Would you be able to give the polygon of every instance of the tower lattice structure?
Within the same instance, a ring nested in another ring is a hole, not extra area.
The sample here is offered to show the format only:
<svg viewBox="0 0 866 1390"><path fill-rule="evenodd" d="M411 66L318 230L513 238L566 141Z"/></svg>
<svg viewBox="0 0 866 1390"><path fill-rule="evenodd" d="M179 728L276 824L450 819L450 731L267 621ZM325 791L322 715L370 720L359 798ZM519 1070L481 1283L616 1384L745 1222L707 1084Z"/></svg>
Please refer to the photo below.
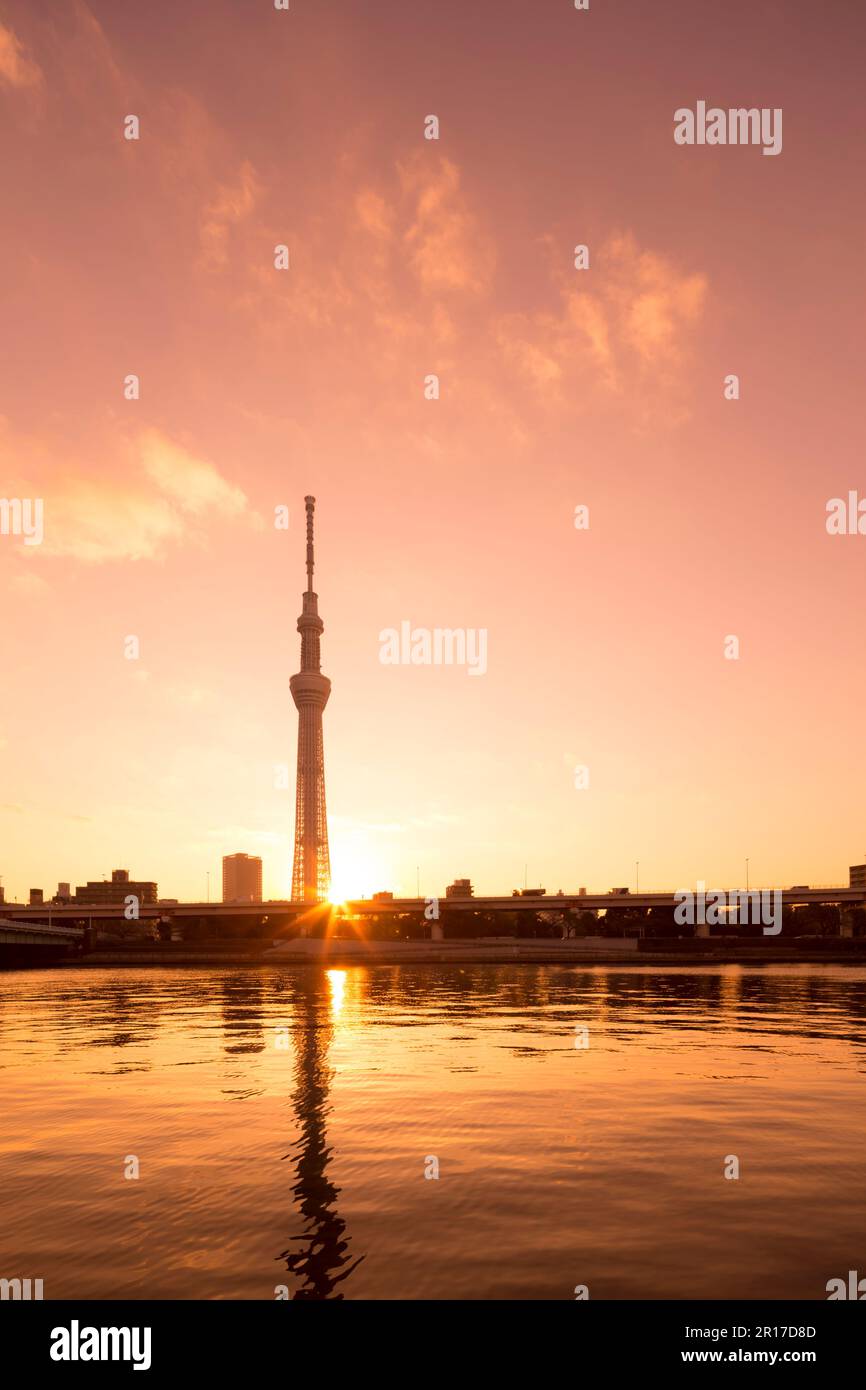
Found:
<svg viewBox="0 0 866 1390"><path fill-rule="evenodd" d="M292 885L292 901L320 902L327 898L330 886L330 867L325 793L322 715L330 694L331 682L320 670L320 640L324 625L318 613L318 596L313 590L314 551L313 528L315 498L308 495L305 499L307 540L306 549L307 584L297 625L301 638L301 669L291 678L290 689L299 714L296 798L296 817Z"/></svg>

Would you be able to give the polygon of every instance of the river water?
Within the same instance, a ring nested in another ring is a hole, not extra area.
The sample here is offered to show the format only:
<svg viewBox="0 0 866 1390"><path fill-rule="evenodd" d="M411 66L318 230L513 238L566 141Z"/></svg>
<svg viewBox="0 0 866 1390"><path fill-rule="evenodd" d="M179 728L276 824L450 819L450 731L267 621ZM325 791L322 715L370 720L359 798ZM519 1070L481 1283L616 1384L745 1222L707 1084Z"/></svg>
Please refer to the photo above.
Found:
<svg viewBox="0 0 866 1390"><path fill-rule="evenodd" d="M0 1277L43 1278L45 1298L574 1298L580 1284L595 1298L826 1298L826 1281L866 1267L866 969L841 967L466 967L62 969L0 973Z"/></svg>

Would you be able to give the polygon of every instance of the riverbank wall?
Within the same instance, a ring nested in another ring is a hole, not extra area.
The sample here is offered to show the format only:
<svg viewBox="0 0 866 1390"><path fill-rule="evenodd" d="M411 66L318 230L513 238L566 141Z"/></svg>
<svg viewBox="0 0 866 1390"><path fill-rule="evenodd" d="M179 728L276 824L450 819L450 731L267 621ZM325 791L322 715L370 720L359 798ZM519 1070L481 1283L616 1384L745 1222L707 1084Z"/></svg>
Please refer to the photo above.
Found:
<svg viewBox="0 0 866 1390"><path fill-rule="evenodd" d="M659 964L689 965L838 964L866 965L866 939L769 940L712 938L696 940L615 938L553 939L487 938L449 941L369 941L326 939L297 939L276 943L256 941L213 943L170 942L103 945L67 964L83 969L111 966L202 966L231 965L308 967L313 966L462 964L539 964L643 966Z"/></svg>

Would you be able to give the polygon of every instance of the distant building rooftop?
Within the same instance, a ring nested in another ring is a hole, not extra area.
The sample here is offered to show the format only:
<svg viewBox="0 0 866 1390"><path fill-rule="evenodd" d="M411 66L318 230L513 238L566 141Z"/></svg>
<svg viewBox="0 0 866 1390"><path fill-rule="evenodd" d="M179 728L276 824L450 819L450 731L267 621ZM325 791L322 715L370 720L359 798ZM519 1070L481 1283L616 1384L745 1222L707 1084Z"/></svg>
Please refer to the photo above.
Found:
<svg viewBox="0 0 866 1390"><path fill-rule="evenodd" d="M451 884L446 887L446 898L456 898L473 897L473 891L471 880L467 878L457 879Z"/></svg>

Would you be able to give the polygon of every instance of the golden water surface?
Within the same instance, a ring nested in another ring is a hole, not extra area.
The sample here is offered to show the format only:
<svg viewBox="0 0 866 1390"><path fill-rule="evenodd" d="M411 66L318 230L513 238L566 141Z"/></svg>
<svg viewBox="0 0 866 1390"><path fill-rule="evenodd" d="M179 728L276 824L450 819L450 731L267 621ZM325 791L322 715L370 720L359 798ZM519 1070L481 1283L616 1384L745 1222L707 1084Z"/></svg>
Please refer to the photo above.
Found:
<svg viewBox="0 0 866 1390"><path fill-rule="evenodd" d="M841 967L593 968L470 965L444 967L61 969L0 973L0 1277L43 1278L45 1298L571 1298L586 1284L591 1298L826 1298L826 1282L855 1268L866 1275L866 969Z"/></svg>

